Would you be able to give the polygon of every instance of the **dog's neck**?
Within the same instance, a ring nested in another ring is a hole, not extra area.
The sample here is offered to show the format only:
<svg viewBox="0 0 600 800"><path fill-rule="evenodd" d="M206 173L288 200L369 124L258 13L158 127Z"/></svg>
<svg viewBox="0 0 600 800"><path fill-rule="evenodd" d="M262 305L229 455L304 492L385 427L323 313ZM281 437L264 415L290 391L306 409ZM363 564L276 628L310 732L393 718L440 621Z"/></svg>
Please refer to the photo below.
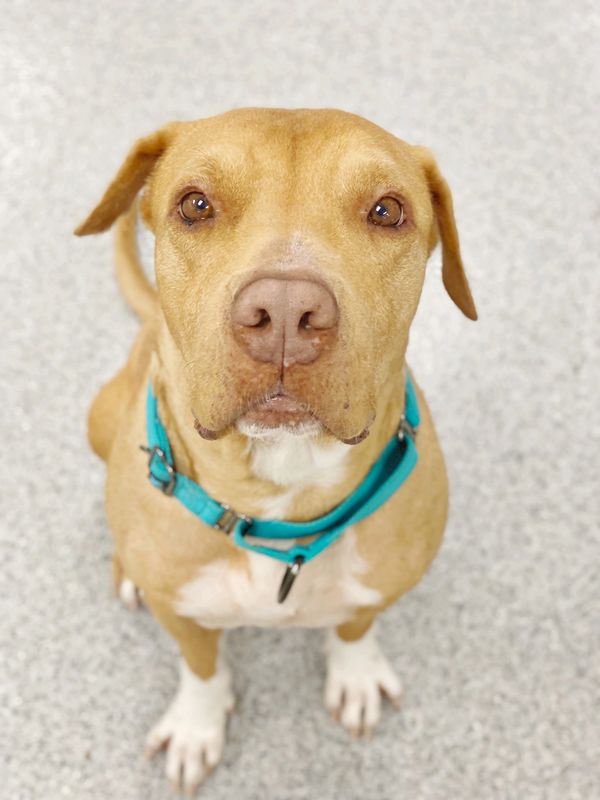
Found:
<svg viewBox="0 0 600 800"><path fill-rule="evenodd" d="M324 514L344 499L359 484L395 430L402 412L404 400L404 376L402 368L389 380L379 398L375 420L367 438L358 445L346 445L327 434L299 435L283 430L267 431L259 437L249 436L235 429L215 441L206 441L195 431L193 418L185 393L177 389L184 384L170 345L168 358L161 358L161 346L152 367L152 380L159 402L161 416L169 437L178 469L202 485L214 498L238 511L252 516L306 520Z"/></svg>

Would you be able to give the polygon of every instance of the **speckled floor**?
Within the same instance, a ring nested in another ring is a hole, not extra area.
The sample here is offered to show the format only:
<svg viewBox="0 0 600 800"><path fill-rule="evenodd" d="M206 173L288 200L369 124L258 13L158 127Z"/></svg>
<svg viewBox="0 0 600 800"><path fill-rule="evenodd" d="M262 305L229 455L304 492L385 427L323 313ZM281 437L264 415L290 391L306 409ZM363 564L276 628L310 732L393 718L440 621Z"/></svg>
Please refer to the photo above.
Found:
<svg viewBox="0 0 600 800"><path fill-rule="evenodd" d="M154 800L171 797L159 763L146 764L141 757L144 734L171 697L176 681L174 646L145 613L129 614L110 596L110 543L102 510L103 468L87 449L83 433L86 408L98 385L118 368L136 328L113 279L110 237L75 241L69 233L100 194L133 138L170 119L202 116L240 105L335 106L358 112L409 140L432 146L453 186L465 257L482 319L475 325L463 319L443 294L435 255L413 332L411 362L430 400L446 452L452 485L452 514L444 548L427 579L381 622L386 649L406 684L403 713L389 711L370 742L352 743L320 707L324 668L318 633L241 630L230 638L239 705L230 725L225 761L200 792L202 797L289 800L489 800L593 800L600 797L599 553L600 531L599 315L598 56L599 12L591 2L422 2L417 6L347 2L258 3L22 2L4 3L0 44L3 96L0 138L2 197L1 434L2 540L1 797Z"/></svg>

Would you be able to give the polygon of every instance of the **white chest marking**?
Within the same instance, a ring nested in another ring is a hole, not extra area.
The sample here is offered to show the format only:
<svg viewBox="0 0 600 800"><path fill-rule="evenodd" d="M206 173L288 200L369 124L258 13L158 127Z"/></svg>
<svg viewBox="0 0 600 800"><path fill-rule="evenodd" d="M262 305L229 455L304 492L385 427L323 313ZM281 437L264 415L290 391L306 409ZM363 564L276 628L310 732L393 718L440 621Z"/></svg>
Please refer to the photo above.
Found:
<svg viewBox="0 0 600 800"><path fill-rule="evenodd" d="M294 498L300 490L296 488L292 488L279 494L263 499L261 506L261 517L265 519L284 519Z"/></svg>
<svg viewBox="0 0 600 800"><path fill-rule="evenodd" d="M260 477L286 489L284 491L264 500L261 515L264 519L283 519L296 495L305 488L315 486L326 488L334 485L342 479L345 471L345 462L350 446L337 442L324 444L316 442L313 436L301 436L284 431L279 431L268 435L264 435L259 438L250 439L249 448L253 473Z"/></svg>
<svg viewBox="0 0 600 800"><path fill-rule="evenodd" d="M206 628L229 628L247 625L266 626L295 626L314 627L338 625L350 619L357 607L375 605L381 600L381 593L360 583L359 576L366 571L367 565L357 552L355 532L349 527L341 539L303 567L289 596L283 604L277 604L277 593L285 568L284 563L258 554L248 553L248 571L231 567L227 560L219 559L202 567L196 578L180 589L176 609L180 615L192 618Z"/></svg>
<svg viewBox="0 0 600 800"><path fill-rule="evenodd" d="M257 476L281 486L303 488L314 485L331 487L342 479L344 470L344 462L351 446L338 442L318 443L312 435L301 436L284 430L278 431L249 440L252 469Z"/></svg>

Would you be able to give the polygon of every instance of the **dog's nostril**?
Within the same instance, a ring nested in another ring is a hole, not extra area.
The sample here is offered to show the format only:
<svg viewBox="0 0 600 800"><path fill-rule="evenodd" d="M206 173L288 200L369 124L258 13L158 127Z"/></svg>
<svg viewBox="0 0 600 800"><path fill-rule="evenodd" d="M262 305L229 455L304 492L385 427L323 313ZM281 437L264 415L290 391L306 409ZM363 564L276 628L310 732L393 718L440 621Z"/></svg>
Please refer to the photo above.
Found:
<svg viewBox="0 0 600 800"><path fill-rule="evenodd" d="M305 330L309 330L313 327L311 326L310 321L311 312L307 310L301 317L299 323L299 329Z"/></svg>
<svg viewBox="0 0 600 800"><path fill-rule="evenodd" d="M258 321L251 327L260 328L264 328L269 325L271 319L269 313L264 309L258 309Z"/></svg>

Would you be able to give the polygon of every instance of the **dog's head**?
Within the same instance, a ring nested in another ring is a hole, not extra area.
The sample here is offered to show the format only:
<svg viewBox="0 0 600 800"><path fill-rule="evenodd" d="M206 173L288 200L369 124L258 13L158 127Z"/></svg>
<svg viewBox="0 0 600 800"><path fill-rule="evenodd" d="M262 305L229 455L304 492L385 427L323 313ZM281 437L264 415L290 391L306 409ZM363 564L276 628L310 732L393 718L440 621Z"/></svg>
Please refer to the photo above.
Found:
<svg viewBox="0 0 600 800"><path fill-rule="evenodd" d="M155 254L158 296L170 336L180 354L186 391L201 436L214 439L235 425L248 434L282 426L299 431L325 431L348 443L363 439L378 409L378 400L391 376L401 375L409 328L421 293L426 261L440 236L443 255L443 281L453 301L472 320L477 316L461 260L450 192L429 150L407 144L360 117L338 111L246 109L191 123L174 123L137 142L98 206L76 232L81 235L104 231L128 209L143 186L142 215L156 237Z"/></svg>

